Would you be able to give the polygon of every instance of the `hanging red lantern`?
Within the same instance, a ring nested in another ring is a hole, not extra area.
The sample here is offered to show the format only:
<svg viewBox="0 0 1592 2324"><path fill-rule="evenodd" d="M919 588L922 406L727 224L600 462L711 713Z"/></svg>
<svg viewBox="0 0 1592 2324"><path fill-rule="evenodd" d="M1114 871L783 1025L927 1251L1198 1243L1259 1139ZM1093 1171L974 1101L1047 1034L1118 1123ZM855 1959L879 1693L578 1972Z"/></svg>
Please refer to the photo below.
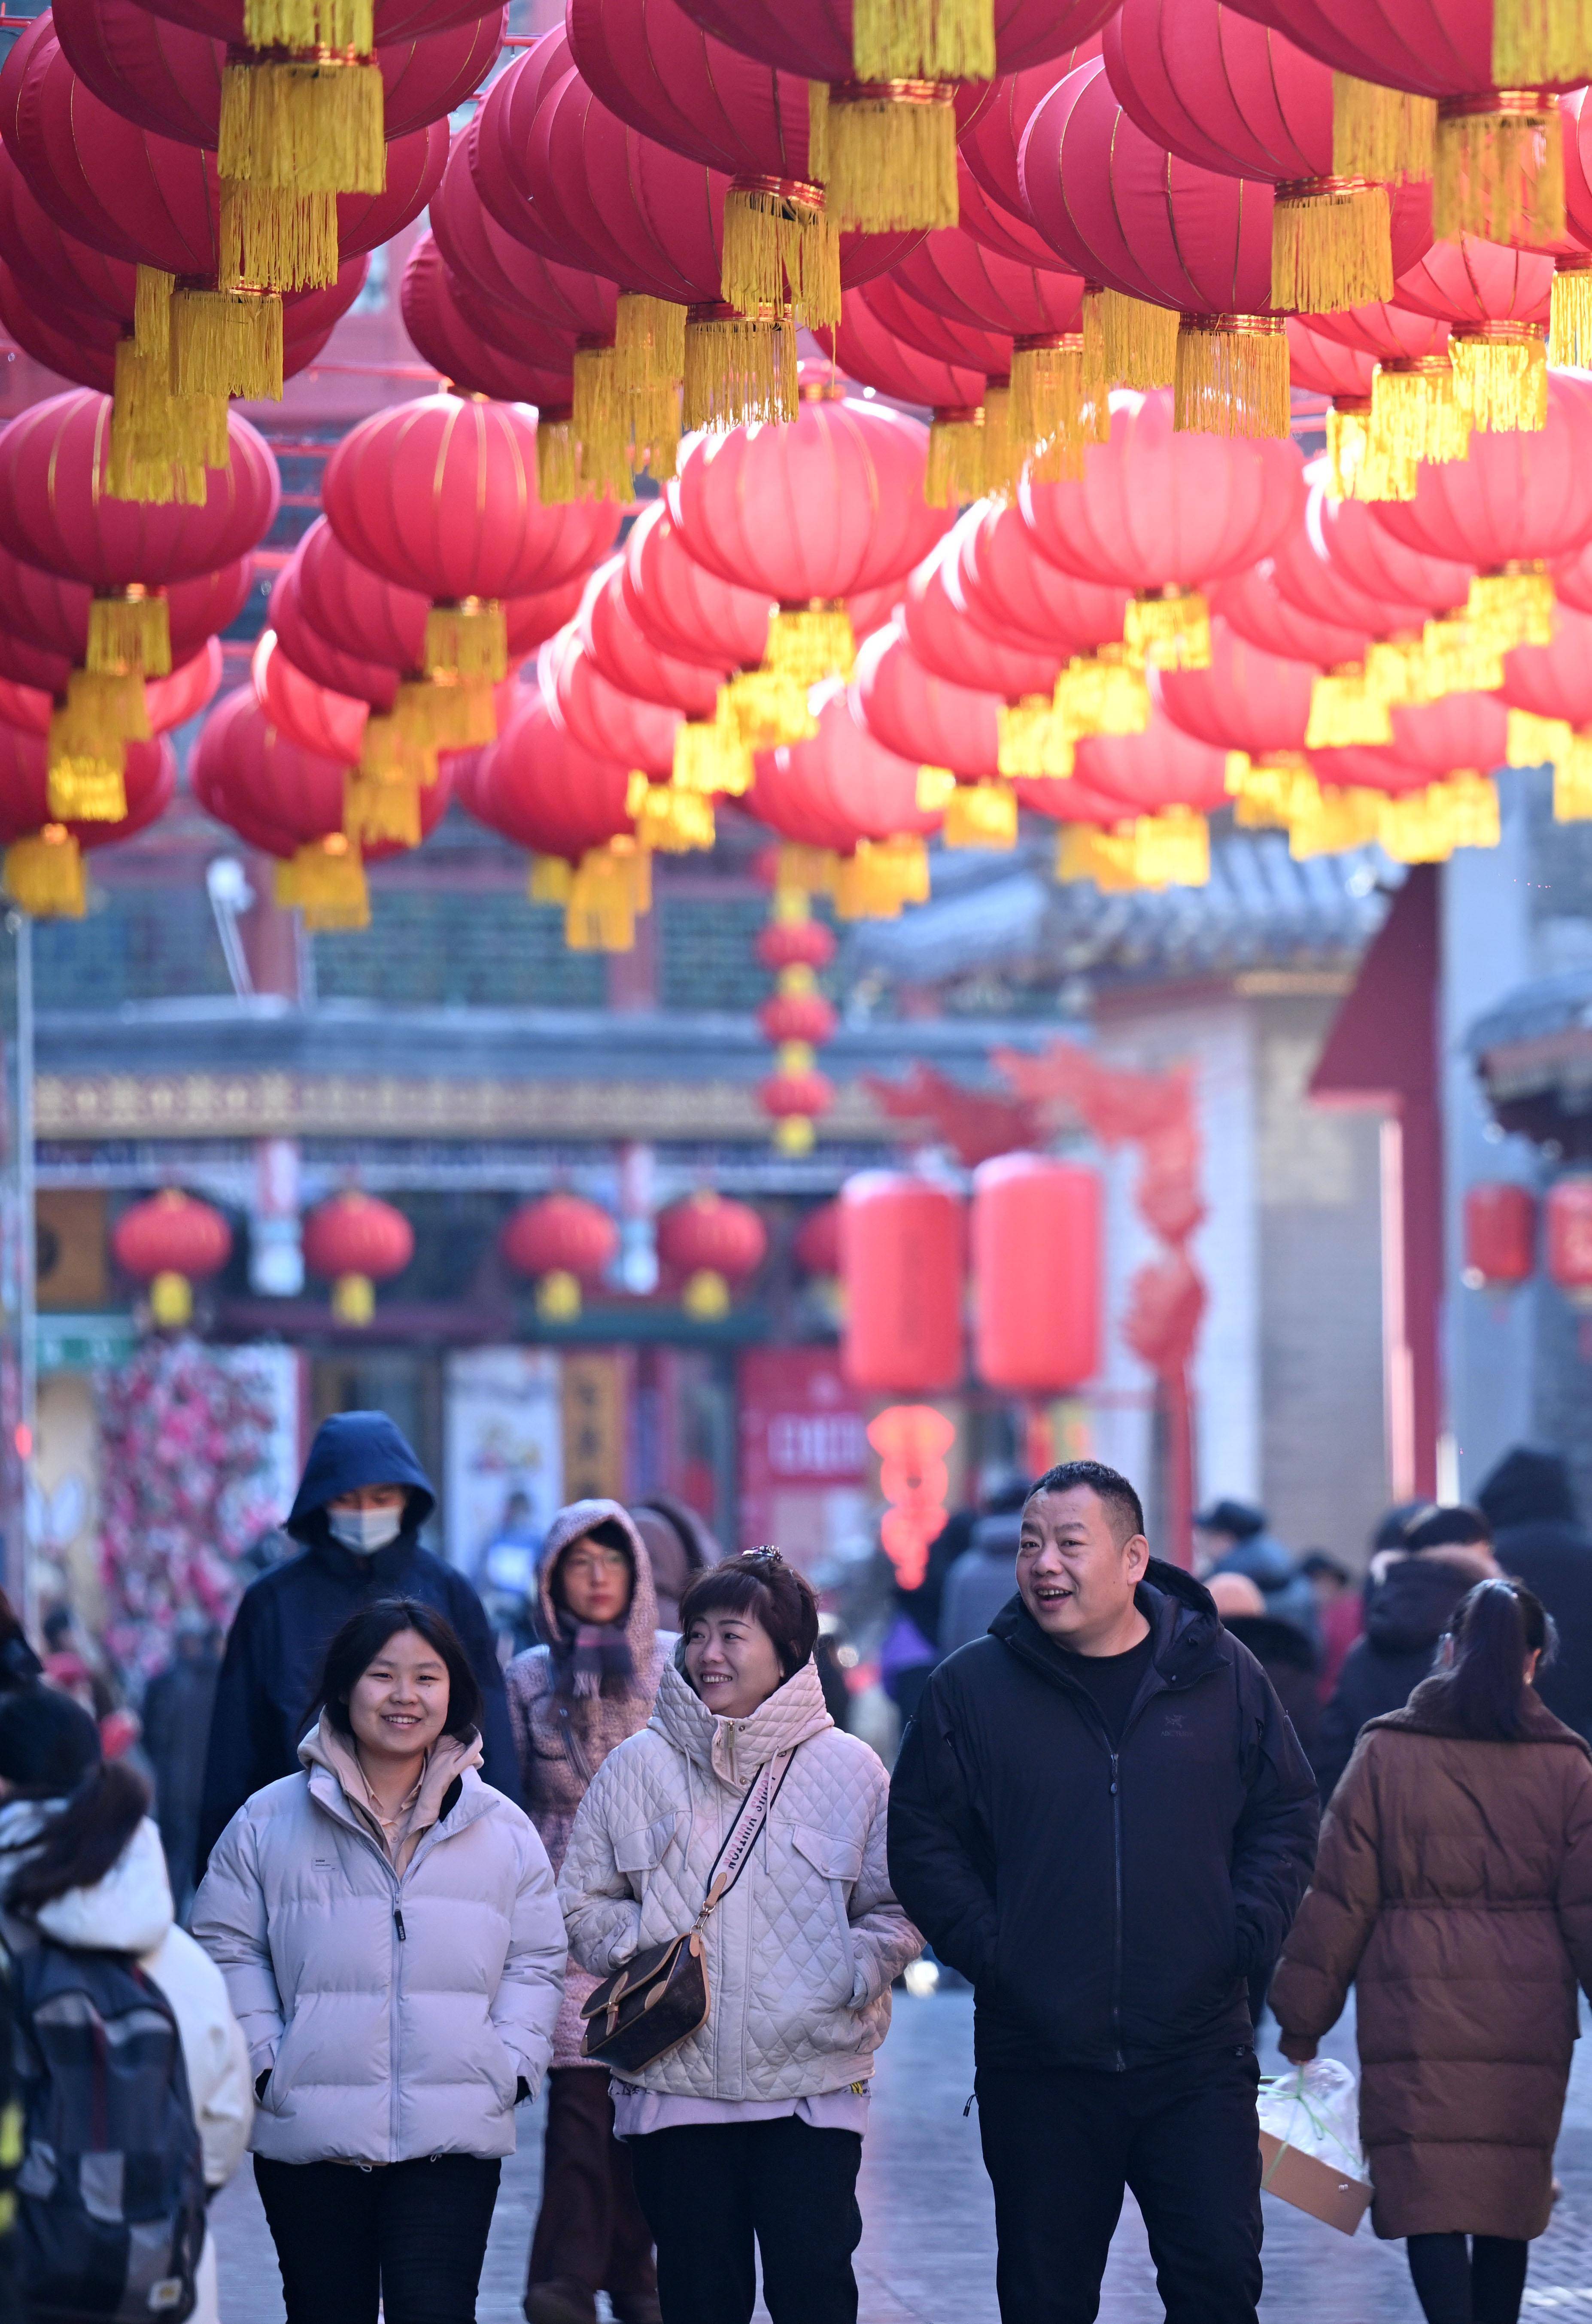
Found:
<svg viewBox="0 0 1592 2324"><path fill-rule="evenodd" d="M1544 1203L1547 1273L1577 1307L1592 1307L1592 1175L1577 1173L1560 1178L1549 1188Z"/></svg>
<svg viewBox="0 0 1592 2324"><path fill-rule="evenodd" d="M1463 1280L1468 1288L1513 1288L1530 1279L1535 1268L1536 1202L1530 1189L1517 1184L1496 1182L1474 1185L1465 1191L1463 1208L1464 1257Z"/></svg>
<svg viewBox="0 0 1592 2324"><path fill-rule="evenodd" d="M1448 349L1456 391L1473 429L1486 431L1541 428L1546 420L1547 348L1555 266L1551 256L1497 244L1469 235L1433 245L1418 262L1401 272L1394 296L1399 306L1449 325Z"/></svg>
<svg viewBox="0 0 1592 2324"><path fill-rule="evenodd" d="M962 1322L965 1259L963 1202L955 1193L925 1179L896 1172L875 1170L847 1179L841 1194L840 1250L846 1311L842 1352L845 1375L854 1387L870 1393L932 1393L960 1387L964 1370Z"/></svg>
<svg viewBox="0 0 1592 2324"><path fill-rule="evenodd" d="M1155 688L1168 718L1208 745L1246 752L1253 760L1300 753L1305 747L1317 672L1312 665L1261 650L1219 617L1212 619L1210 659L1205 669L1159 671Z"/></svg>
<svg viewBox="0 0 1592 2324"><path fill-rule="evenodd" d="M1118 803L1119 814L1156 815L1177 806L1199 814L1214 813L1229 801L1229 752L1225 746L1212 746L1187 733L1157 707L1144 732L1119 735L1100 734L1081 739L1076 751L1074 782L1107 801ZM1055 787L1064 798L1066 784Z"/></svg>
<svg viewBox="0 0 1592 2324"><path fill-rule="evenodd" d="M399 1276L413 1259L415 1245L414 1231L403 1213L386 1202L354 1188L340 1193L310 1212L303 1222L304 1262L314 1276L332 1282L331 1306L334 1317L344 1325L367 1328L374 1314L376 1285Z"/></svg>
<svg viewBox="0 0 1592 2324"><path fill-rule="evenodd" d="M817 337L848 379L898 401L932 408L925 496L932 504L952 506L975 499L1005 474L1004 458L992 475L986 463L986 374L936 355L895 335L872 307L864 291L847 299L839 326Z"/></svg>
<svg viewBox="0 0 1592 2324"><path fill-rule="evenodd" d="M357 764L369 713L365 704L313 680L289 657L273 630L263 631L251 659L251 680L256 699L269 722L301 750L347 766Z"/></svg>
<svg viewBox="0 0 1592 2324"><path fill-rule="evenodd" d="M682 1304L688 1314L700 1321L717 1321L729 1313L732 1292L754 1276L767 1254L767 1232L757 1212L749 1205L722 1196L705 1187L663 1210L657 1221L657 1249L662 1266L681 1283Z"/></svg>
<svg viewBox="0 0 1592 2324"><path fill-rule="evenodd" d="M821 922L810 919L776 920L759 932L755 948L759 964L772 971L780 972L800 965L813 971L830 965L837 948L833 932Z"/></svg>
<svg viewBox="0 0 1592 2324"><path fill-rule="evenodd" d="M1102 1206L1100 1179L1093 1170L1030 1154L1011 1154L985 1162L974 1173L970 1236L975 1296L974 1368L988 1386L1015 1394L1054 1396L1079 1389L1100 1368L1102 1287Z"/></svg>
<svg viewBox="0 0 1592 2324"><path fill-rule="evenodd" d="M560 1190L519 1207L505 1224L500 1241L504 1257L516 1272L537 1280L536 1310L544 1320L561 1323L574 1321L581 1314L583 1292L599 1282L619 1252L619 1230L606 1211L591 1202Z"/></svg>
<svg viewBox="0 0 1592 2324"><path fill-rule="evenodd" d="M169 1188L132 1206L119 1217L112 1232L112 1252L122 1271L149 1286L151 1315L161 1329L174 1330L188 1324L193 1314L193 1284L216 1275L225 1264L232 1251L232 1230L219 1211L176 1188Z"/></svg>
<svg viewBox="0 0 1592 2324"><path fill-rule="evenodd" d="M130 839L156 821L170 804L176 790L177 761L169 738L127 742L124 753L124 813L117 819L60 820L51 812L51 782L47 741L38 733L0 724L0 844L5 851L0 879L13 902L33 918L82 918L87 908L82 853Z"/></svg>
<svg viewBox="0 0 1592 2324"><path fill-rule="evenodd" d="M533 851L529 891L532 901L564 905L566 942L574 949L628 950L634 942L634 917L650 907L649 856L636 842L630 771L622 761L600 758L581 746L561 720L548 686L523 688L497 740L480 757L465 803L470 813L515 844Z"/></svg>
<svg viewBox="0 0 1592 2324"><path fill-rule="evenodd" d="M807 1213L793 1239L792 1252L797 1265L809 1276L824 1278L835 1278L840 1269L840 1205L833 1200Z"/></svg>
<svg viewBox="0 0 1592 2324"><path fill-rule="evenodd" d="M1555 810L1560 820L1578 819L1586 813L1586 778L1578 764L1564 767L1556 762L1572 759L1571 739L1592 728L1592 613L1562 600L1556 604L1552 644L1516 647L1505 658L1502 698L1508 707L1507 758L1513 766L1555 761Z"/></svg>
<svg viewBox="0 0 1592 2324"><path fill-rule="evenodd" d="M929 878L923 837L940 824L942 809L919 806L917 764L895 755L863 724L847 688L833 680L811 696L816 732L813 738L758 754L754 785L745 802L750 811L796 847L834 852L829 879L805 884L832 884L837 915L842 918L897 916L904 904L926 899Z"/></svg>
<svg viewBox="0 0 1592 2324"><path fill-rule="evenodd" d="M1293 315L1287 318L1291 386L1330 397L1326 420L1326 445L1330 489L1335 496L1375 500L1413 496L1415 485L1415 459L1394 453L1374 431L1372 421L1376 370L1376 359L1365 349L1316 329Z"/></svg>
<svg viewBox="0 0 1592 2324"><path fill-rule="evenodd" d="M572 408L575 345L516 317L502 318L492 332L481 327L488 309L469 299L464 283L449 271L434 239L428 235L416 243L406 263L400 289L400 309L405 329L419 355L437 371L452 390L507 402L532 402L549 415ZM550 479L549 449L538 420L537 441L538 488L545 502L571 498L570 493L556 491ZM509 349L502 341L523 327L527 342Z"/></svg>

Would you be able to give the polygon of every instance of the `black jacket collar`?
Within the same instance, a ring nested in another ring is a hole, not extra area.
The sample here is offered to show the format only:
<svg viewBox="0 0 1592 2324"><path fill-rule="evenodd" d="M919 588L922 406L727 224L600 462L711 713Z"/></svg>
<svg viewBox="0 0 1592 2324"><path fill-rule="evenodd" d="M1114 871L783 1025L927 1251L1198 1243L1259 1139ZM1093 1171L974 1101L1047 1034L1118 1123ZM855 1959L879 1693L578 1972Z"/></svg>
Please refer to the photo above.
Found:
<svg viewBox="0 0 1592 2324"><path fill-rule="evenodd" d="M1162 1561L1152 1559L1136 1594L1136 1603L1150 1622L1154 1641L1152 1665L1163 1684L1187 1685L1220 1664L1221 1627L1209 1592L1190 1574ZM1044 1634L1017 1593L1000 1610L989 1626L989 1632L1018 1659L1053 1683L1072 1689L1080 1684L1071 1666L1075 1658Z"/></svg>
<svg viewBox="0 0 1592 2324"><path fill-rule="evenodd" d="M419 1545L415 1534L407 1527L393 1543L368 1556L362 1556L332 1538L325 1525L325 1512L313 1513L323 1521L312 1530L307 1554L344 1587L374 1586L383 1594L401 1594L401 1585L412 1567Z"/></svg>

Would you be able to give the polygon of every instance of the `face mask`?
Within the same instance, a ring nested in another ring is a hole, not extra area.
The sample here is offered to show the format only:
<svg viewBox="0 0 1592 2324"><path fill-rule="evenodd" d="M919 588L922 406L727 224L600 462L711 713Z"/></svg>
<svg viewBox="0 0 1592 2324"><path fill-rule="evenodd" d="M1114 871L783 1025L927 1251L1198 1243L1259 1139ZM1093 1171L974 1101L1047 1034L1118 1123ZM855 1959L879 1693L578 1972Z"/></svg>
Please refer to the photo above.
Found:
<svg viewBox="0 0 1592 2324"><path fill-rule="evenodd" d="M399 1536L405 1513L401 1508L328 1513L328 1526L332 1539L358 1554L370 1555L386 1547Z"/></svg>

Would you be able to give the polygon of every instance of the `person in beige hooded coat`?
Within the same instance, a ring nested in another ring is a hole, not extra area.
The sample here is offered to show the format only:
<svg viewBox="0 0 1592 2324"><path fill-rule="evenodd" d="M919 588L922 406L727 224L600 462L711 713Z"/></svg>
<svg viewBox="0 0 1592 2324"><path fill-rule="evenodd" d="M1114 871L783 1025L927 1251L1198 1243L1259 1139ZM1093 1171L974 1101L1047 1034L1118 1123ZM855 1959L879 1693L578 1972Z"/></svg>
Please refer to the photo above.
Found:
<svg viewBox="0 0 1592 2324"><path fill-rule="evenodd" d="M588 1497L557 1512L544 1539L538 1571L539 1617L544 1644L514 1659L507 1673L510 1713L520 1757L522 1795L557 1875L586 1786L612 1750L648 1721L674 1639L658 1632L651 1563L640 1530L626 1509L613 1500ZM618 2324L655 2324L658 2314L651 2232L636 2200L628 2152L615 2138L607 2071L583 2058L581 2006L597 1981L572 1962L566 1973L549 2075L542 2196L529 2257L525 2307L529 2324L594 2324L598 2292L607 2291Z"/></svg>

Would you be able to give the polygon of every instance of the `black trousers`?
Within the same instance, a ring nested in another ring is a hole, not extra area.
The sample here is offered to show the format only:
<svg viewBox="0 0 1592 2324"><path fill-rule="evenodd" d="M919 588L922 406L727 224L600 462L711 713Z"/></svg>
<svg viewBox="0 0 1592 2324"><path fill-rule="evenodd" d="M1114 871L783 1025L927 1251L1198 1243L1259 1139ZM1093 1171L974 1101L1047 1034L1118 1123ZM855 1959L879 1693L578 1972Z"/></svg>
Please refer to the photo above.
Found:
<svg viewBox="0 0 1592 2324"><path fill-rule="evenodd" d="M501 2163L456 2153L370 2169L334 2163L289 2164L256 2156L255 2174L281 2272L288 2324L376 2324L379 2297L387 2324L474 2324L478 2286L501 2172Z"/></svg>
<svg viewBox="0 0 1592 2324"><path fill-rule="evenodd" d="M1258 2068L1253 2049L1226 2049L1115 2073L1085 2069L979 2070L976 2081L983 2154L994 2190L998 2242L997 2287L1002 2324L1095 2324L1107 2258L1127 2188L1131 2188L1144 2217L1167 2324L1255 2324L1262 2285L1260 2164L1256 2105Z"/></svg>
<svg viewBox="0 0 1592 2324"><path fill-rule="evenodd" d="M527 2287L552 2283L577 2288L592 2295L605 2290L622 2310L633 2298L652 2296L656 2290L651 2232L636 2197L629 2146L613 2136L613 2113L606 2069L565 2068L549 2071L542 2199L530 2252Z"/></svg>
<svg viewBox="0 0 1592 2324"><path fill-rule="evenodd" d="M750 2324L757 2295L754 2244L762 2262L764 2296L772 2324L856 2324L859 2296L851 2262L862 2231L855 2189L862 2149L860 2133L812 2127L792 2116L770 2121L668 2128L629 2140L636 2189L656 2239L659 2305L665 2324Z"/></svg>
<svg viewBox="0 0 1592 2324"><path fill-rule="evenodd" d="M1458 2232L1413 2236L1406 2240L1411 2274L1428 2324L1518 2324L1527 2272L1529 2247L1527 2242L1478 2236L1471 2239Z"/></svg>

